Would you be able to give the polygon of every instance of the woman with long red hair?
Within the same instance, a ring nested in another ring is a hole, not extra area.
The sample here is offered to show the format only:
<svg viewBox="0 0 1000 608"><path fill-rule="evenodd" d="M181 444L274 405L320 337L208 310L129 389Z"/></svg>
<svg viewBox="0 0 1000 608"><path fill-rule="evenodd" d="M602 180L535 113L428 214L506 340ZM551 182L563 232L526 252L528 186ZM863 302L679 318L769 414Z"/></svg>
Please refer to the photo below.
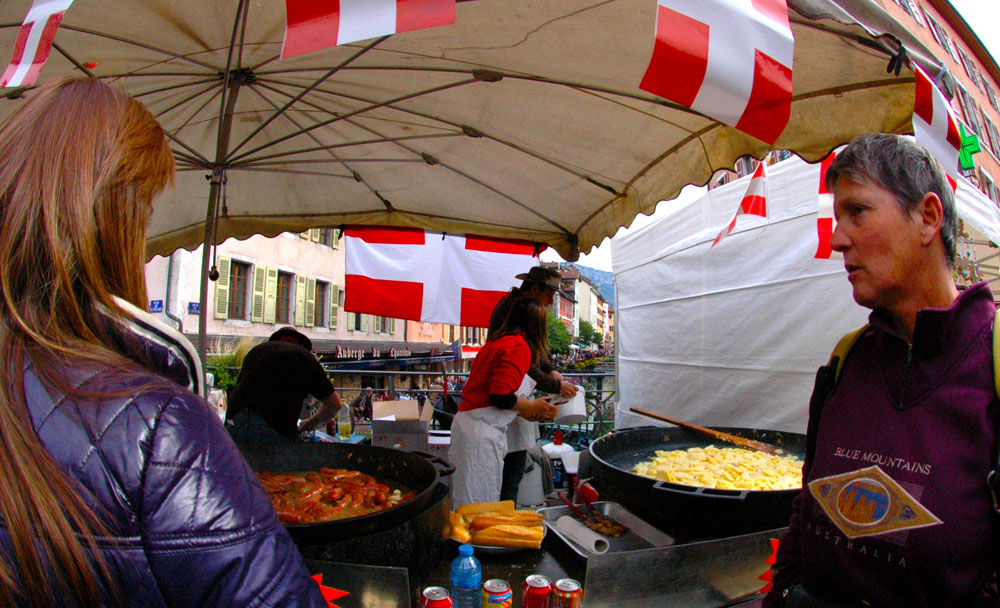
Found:
<svg viewBox="0 0 1000 608"><path fill-rule="evenodd" d="M145 229L155 197L173 180L173 159L162 128L141 104L98 80L60 80L27 92L28 100L0 128L0 479L0 606L236 606L249 605L326 606L266 496L213 411L195 392L201 389L202 373L187 340L145 313Z"/></svg>

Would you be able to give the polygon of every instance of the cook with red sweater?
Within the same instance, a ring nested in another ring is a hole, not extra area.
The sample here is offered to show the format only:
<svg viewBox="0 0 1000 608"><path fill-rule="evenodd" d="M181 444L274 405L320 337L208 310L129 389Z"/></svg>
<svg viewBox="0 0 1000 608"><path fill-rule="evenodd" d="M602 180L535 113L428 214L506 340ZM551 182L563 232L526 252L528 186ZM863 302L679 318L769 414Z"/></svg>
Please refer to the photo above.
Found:
<svg viewBox="0 0 1000 608"><path fill-rule="evenodd" d="M529 400L515 394L530 366L541 358L547 350L547 332L546 311L535 298L523 298L515 303L497 330L490 333L486 343L475 358L465 387L462 393L463 400L453 422L449 457L456 468L452 483L452 508L472 503L499 501L504 455L506 451L506 429L515 417L520 416L530 420L553 419L557 410L545 397Z"/></svg>

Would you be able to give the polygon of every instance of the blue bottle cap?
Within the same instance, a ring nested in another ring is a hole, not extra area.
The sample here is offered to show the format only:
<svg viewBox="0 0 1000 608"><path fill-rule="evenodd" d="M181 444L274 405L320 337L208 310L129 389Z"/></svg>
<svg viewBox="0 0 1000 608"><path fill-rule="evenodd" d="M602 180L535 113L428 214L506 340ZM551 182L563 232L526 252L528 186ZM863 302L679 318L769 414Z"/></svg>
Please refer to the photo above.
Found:
<svg viewBox="0 0 1000 608"><path fill-rule="evenodd" d="M459 555L464 556L469 556L473 555L473 546L466 544L461 544L458 549Z"/></svg>

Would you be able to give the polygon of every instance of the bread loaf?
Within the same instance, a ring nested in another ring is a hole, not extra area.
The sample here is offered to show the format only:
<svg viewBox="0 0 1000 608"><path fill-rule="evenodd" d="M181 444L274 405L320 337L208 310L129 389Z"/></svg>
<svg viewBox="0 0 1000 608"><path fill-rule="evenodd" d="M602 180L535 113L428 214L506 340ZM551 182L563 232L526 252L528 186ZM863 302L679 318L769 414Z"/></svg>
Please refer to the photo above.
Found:
<svg viewBox="0 0 1000 608"><path fill-rule="evenodd" d="M470 525L470 530L480 530L494 526L508 524L522 526L541 526L545 516L529 510L520 510L511 512L487 512L479 514L473 519Z"/></svg>
<svg viewBox="0 0 1000 608"><path fill-rule="evenodd" d="M507 500L505 501L476 503L468 504L457 508L455 512L469 520L468 516L488 512L513 512L515 509L514 500Z"/></svg>
<svg viewBox="0 0 1000 608"><path fill-rule="evenodd" d="M535 548L540 548L544 532L543 526L525 526L502 524L479 530L472 530L472 543L478 545Z"/></svg>
<svg viewBox="0 0 1000 608"><path fill-rule="evenodd" d="M450 537L459 542L463 543L467 543L471 542L471 536L469 528L463 517L454 512L449 512L450 528Z"/></svg>

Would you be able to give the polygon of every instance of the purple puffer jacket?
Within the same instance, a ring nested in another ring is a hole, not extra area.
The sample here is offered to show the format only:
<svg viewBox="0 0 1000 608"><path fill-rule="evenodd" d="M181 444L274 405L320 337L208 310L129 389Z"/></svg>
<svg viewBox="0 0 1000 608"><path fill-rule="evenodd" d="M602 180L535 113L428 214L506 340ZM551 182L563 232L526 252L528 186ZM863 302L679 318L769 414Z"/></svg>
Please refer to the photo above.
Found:
<svg viewBox="0 0 1000 608"><path fill-rule="evenodd" d="M110 387L122 396L96 404L61 394L50 394L40 383L31 365L26 368L25 385L29 414L37 434L51 455L92 494L91 504L107 514L105 519L115 531L114 547L105 542L103 552L127 607L303 606L326 607L316 583L309 577L299 553L279 522L267 496L212 409L200 398L175 383L162 381L165 374L175 380L186 365L144 328L128 337L149 358L165 365L163 375L130 370L66 369L66 376L76 388L105 390ZM0 558L12 563L8 531L0 525ZM67 598L53 598L52 605L73 606Z"/></svg>

